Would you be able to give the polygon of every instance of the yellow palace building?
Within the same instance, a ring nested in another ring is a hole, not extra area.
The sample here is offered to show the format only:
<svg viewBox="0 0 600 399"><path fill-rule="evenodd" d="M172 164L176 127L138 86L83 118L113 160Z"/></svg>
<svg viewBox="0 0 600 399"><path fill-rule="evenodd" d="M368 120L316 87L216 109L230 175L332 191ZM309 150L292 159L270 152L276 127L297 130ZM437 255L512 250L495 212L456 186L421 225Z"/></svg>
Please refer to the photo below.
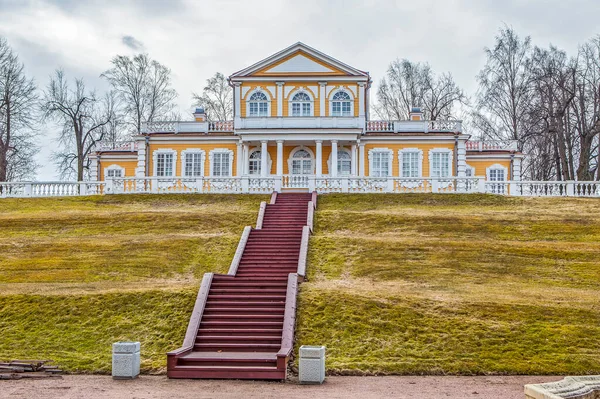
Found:
<svg viewBox="0 0 600 399"><path fill-rule="evenodd" d="M127 145L104 148L100 145L92 156L91 179L113 183L107 191L192 191L249 192L315 190L322 192L485 191L504 191L510 181L520 181L523 154L517 152L514 142L481 142L469 140L471 136L463 132L460 120L426 121L419 108L413 108L409 120L379 121L369 119L369 108L371 81L369 74L341 62L302 43L297 43L231 75L229 79L234 99L234 121L208 122L202 108L195 109L195 121L154 122L145 124L140 135Z"/></svg>

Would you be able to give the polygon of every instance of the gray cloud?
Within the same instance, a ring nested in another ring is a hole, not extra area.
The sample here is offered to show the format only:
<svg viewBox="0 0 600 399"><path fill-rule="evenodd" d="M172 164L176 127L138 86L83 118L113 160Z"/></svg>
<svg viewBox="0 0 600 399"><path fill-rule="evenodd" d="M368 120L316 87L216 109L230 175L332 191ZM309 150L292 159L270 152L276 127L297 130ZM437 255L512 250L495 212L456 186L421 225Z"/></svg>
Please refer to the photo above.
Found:
<svg viewBox="0 0 600 399"><path fill-rule="evenodd" d="M141 51L145 49L145 48L142 42L138 40L134 37L129 35L126 35L122 37L122 43L124 44L131 49L137 51Z"/></svg>

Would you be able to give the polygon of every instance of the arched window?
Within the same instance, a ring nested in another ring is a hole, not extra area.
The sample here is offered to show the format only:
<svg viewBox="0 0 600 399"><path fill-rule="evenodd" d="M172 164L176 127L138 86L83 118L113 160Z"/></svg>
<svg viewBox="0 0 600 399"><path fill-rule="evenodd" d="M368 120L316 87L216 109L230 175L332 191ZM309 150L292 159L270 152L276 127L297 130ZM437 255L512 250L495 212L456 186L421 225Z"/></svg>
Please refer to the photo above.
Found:
<svg viewBox="0 0 600 399"><path fill-rule="evenodd" d="M268 99L266 95L262 92L257 91L250 96L249 103L249 117L264 117L268 116Z"/></svg>
<svg viewBox="0 0 600 399"><path fill-rule="evenodd" d="M339 91L335 93L332 99L332 116L351 116L351 107L352 101L348 93L343 91Z"/></svg>
<svg viewBox="0 0 600 399"><path fill-rule="evenodd" d="M294 153L292 159L292 174L301 175L307 175L312 174L312 157L308 150L300 149Z"/></svg>
<svg viewBox="0 0 600 399"><path fill-rule="evenodd" d="M297 92L292 99L291 105L292 107L292 116L312 116L311 107L312 102L310 97L304 92Z"/></svg>
<svg viewBox="0 0 600 399"><path fill-rule="evenodd" d="M340 151L338 154L338 175L350 175L351 173L351 155L346 151Z"/></svg>
<svg viewBox="0 0 600 399"><path fill-rule="evenodd" d="M260 150L256 150L251 153L249 157L249 168L248 170L250 175L260 175L261 171L261 152Z"/></svg>

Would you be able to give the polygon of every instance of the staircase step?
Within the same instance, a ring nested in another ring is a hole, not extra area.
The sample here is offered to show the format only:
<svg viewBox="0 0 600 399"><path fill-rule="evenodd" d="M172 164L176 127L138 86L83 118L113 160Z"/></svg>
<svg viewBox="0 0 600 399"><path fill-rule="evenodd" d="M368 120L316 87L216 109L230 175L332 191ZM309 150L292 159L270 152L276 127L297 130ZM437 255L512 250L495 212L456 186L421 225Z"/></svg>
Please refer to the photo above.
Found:
<svg viewBox="0 0 600 399"><path fill-rule="evenodd" d="M201 350L232 351L249 352L271 350L276 351L280 349L281 343L270 344L252 343L197 343L193 346L195 350Z"/></svg>
<svg viewBox="0 0 600 399"><path fill-rule="evenodd" d="M198 335L195 342L200 344L205 343L219 344L223 343L228 344L242 344L246 343L251 344L277 344L281 345L281 335L259 335L255 336L251 335L247 336L234 336L212 335Z"/></svg>
<svg viewBox="0 0 600 399"><path fill-rule="evenodd" d="M252 300L236 301L214 300L209 298L206 304L206 309L212 308L235 307L253 308L262 307L279 307L285 305L285 301L250 301Z"/></svg>

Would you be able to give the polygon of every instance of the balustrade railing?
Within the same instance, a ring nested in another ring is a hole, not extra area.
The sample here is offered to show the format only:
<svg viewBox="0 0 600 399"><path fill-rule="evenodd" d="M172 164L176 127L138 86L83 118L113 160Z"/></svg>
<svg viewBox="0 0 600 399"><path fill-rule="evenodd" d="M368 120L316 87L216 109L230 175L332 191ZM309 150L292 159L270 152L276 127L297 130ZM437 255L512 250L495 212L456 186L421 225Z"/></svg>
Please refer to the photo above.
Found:
<svg viewBox="0 0 600 399"><path fill-rule="evenodd" d="M517 196L531 196L600 197L600 181L486 181L484 177L409 178L395 177L367 177L345 176L340 177L305 175L284 175L263 177L255 176L229 177L138 177L112 178L102 182L0 182L0 198L13 197L48 197L113 194L156 193L256 193L267 194L274 191L291 190L299 190L316 191L320 193L482 193Z"/></svg>
<svg viewBox="0 0 600 399"><path fill-rule="evenodd" d="M518 142L515 140L496 140L488 141L490 140L482 141L472 141L470 140L466 142L466 150L471 151L482 151L505 150L514 151L518 150Z"/></svg>
<svg viewBox="0 0 600 399"><path fill-rule="evenodd" d="M436 121L420 120L382 121L374 120L366 121L366 132L391 132L395 133L406 132L422 132L426 133L431 132L447 132L458 133L462 131L462 121L456 120L434 120Z"/></svg>

